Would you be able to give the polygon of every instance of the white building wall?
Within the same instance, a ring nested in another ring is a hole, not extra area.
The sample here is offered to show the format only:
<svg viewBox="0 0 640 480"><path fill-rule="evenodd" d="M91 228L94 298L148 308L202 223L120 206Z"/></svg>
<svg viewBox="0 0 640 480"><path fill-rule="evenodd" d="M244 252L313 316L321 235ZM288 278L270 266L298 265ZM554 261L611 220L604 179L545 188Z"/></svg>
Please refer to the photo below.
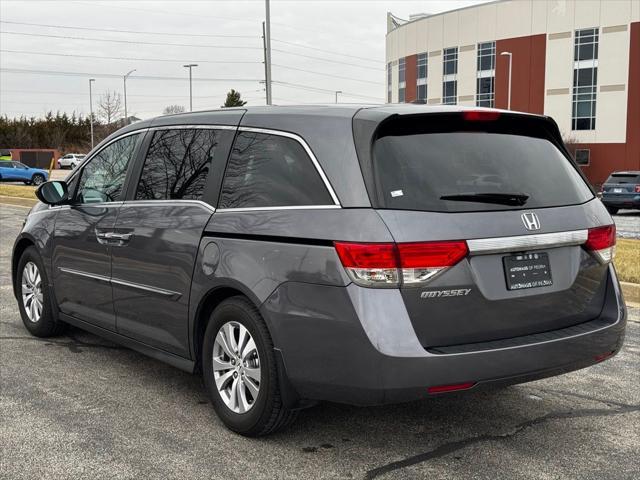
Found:
<svg viewBox="0 0 640 480"><path fill-rule="evenodd" d="M400 57L429 51L428 80L428 103L440 103L442 95L442 48L459 47L458 74L458 95L460 104L475 105L476 51L477 43L540 34L547 34L544 112L555 119L564 133L572 136L578 141L588 143L596 142L617 143L626 141L626 130L629 52L629 24L640 20L640 0L505 0L453 11L420 19L395 29L387 34L387 59L396 60ZM573 77L573 50L575 29L599 27L599 55L596 127L594 131L571 131L571 108ZM397 102L397 86L394 86L393 99ZM393 70L397 84L397 62ZM468 100L472 94L475 100Z"/></svg>

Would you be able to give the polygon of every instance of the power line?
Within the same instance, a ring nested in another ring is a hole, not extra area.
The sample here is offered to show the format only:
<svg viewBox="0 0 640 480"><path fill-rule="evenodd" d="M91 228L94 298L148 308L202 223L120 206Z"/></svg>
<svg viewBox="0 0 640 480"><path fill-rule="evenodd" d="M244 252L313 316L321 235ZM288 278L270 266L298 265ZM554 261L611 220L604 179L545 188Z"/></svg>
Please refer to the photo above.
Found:
<svg viewBox="0 0 640 480"><path fill-rule="evenodd" d="M333 90L317 87L289 82L279 81L274 80L273 83L279 85L296 89L318 92L335 93L335 90ZM343 92L341 95L357 98L381 100L381 97L376 97L363 95L347 92Z"/></svg>
<svg viewBox="0 0 640 480"><path fill-rule="evenodd" d="M301 48L304 48L316 51L323 52L346 57L362 60L373 62L380 64L384 63L383 61L376 59L347 54L339 52L332 50L323 49L302 44L299 43L286 41L273 38L272 37L272 41L284 44Z"/></svg>
<svg viewBox="0 0 640 480"><path fill-rule="evenodd" d="M46 34L6 31L0 31L1 34L6 34L24 36L34 37L57 38L71 40L94 41L113 43L145 45L168 46L190 47L211 48L236 49L262 50L262 47L227 45L210 45L177 43L159 42L140 41L111 39L84 37Z"/></svg>
<svg viewBox="0 0 640 480"><path fill-rule="evenodd" d="M178 64L192 60L178 59L146 58L134 57L122 57L95 55L73 54L42 52L37 52L21 50L16 50L0 49L0 52L48 56L70 57L85 58L90 58L110 60L146 61L151 62L159 62L178 63ZM258 61L229 61L207 60L193 60L193 62L213 64L262 64Z"/></svg>
<svg viewBox="0 0 640 480"><path fill-rule="evenodd" d="M338 60L334 60L316 56L303 54L275 48L272 48L272 51L277 52L283 53L289 55L323 61L325 62L343 65L371 70L379 71L383 71L386 69L379 67L375 67L356 64L350 62Z"/></svg>
<svg viewBox="0 0 640 480"><path fill-rule="evenodd" d="M0 95L6 92L8 93L37 94L67 95L85 97L85 93L66 92L56 91L21 90L0 89ZM138 94L129 94L128 92L127 97L134 97L157 98L167 98L171 99L176 98L188 98L188 95L179 94L173 95L160 95ZM218 95L194 95L193 98L196 99L217 98L221 95L226 94L226 90ZM261 88L256 90L250 90L244 92L246 93L255 93L264 91Z"/></svg>
<svg viewBox="0 0 640 480"><path fill-rule="evenodd" d="M58 75L65 76L97 77L102 78L117 78L121 80L122 76L118 74L97 73L77 72L56 71L48 70L37 70L1 67L0 72L24 74ZM257 83L263 80L259 79L233 78L208 78L198 77L193 79L193 81L228 82L253 82ZM149 76L142 75L138 75L134 76L131 76L130 79L144 80L186 81L184 77Z"/></svg>
<svg viewBox="0 0 640 480"><path fill-rule="evenodd" d="M274 66L285 69L290 70L309 73L324 76L346 80L361 82L370 84L379 85L384 85L384 82L373 81L337 75L321 72L309 70L293 67L277 64L271 64Z"/></svg>
<svg viewBox="0 0 640 480"><path fill-rule="evenodd" d="M96 31L116 33L138 34L147 35L172 36L193 37L220 38L242 38L259 39L260 37L256 35L243 35L221 34L204 34L186 33L164 32L157 32L130 30L110 29L93 27L58 25L34 23L10 21L0 20L0 23L16 25L29 26L43 27L61 29L65 29L91 31Z"/></svg>

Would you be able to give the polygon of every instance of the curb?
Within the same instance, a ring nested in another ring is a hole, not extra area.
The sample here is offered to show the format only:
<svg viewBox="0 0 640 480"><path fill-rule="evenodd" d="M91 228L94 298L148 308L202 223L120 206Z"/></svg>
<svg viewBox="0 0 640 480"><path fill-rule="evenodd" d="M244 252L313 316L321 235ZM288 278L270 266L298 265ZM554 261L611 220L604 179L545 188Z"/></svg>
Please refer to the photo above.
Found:
<svg viewBox="0 0 640 480"><path fill-rule="evenodd" d="M640 304L640 284L633 283L627 282L620 282L623 293L625 299L625 303L630 304L628 303Z"/></svg>

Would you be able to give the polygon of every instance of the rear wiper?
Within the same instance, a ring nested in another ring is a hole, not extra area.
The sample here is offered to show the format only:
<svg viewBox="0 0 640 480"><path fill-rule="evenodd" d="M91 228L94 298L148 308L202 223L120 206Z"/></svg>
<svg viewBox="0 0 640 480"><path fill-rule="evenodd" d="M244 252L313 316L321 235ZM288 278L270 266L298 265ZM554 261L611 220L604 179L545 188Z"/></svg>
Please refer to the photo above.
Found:
<svg viewBox="0 0 640 480"><path fill-rule="evenodd" d="M471 192L467 193L444 195L440 197L441 200L462 201L484 203L499 204L513 206L521 206L525 205L529 197L529 196L523 193L478 193Z"/></svg>

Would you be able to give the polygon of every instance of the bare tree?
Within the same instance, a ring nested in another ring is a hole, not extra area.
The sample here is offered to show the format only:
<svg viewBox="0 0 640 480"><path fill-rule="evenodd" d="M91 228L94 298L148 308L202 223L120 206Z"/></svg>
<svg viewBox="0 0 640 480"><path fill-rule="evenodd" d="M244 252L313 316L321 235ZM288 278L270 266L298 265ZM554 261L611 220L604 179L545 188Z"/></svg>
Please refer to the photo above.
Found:
<svg viewBox="0 0 640 480"><path fill-rule="evenodd" d="M186 110L184 106L175 104L176 105L169 105L165 107L163 111L163 115L168 115L173 114L184 113Z"/></svg>
<svg viewBox="0 0 640 480"><path fill-rule="evenodd" d="M106 124L110 124L116 120L122 115L122 101L120 93L113 91L114 92L106 91L100 98L98 102L98 110L100 117L104 120Z"/></svg>

